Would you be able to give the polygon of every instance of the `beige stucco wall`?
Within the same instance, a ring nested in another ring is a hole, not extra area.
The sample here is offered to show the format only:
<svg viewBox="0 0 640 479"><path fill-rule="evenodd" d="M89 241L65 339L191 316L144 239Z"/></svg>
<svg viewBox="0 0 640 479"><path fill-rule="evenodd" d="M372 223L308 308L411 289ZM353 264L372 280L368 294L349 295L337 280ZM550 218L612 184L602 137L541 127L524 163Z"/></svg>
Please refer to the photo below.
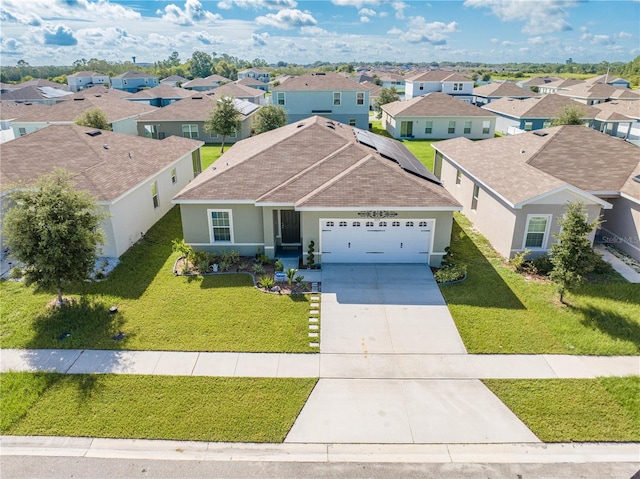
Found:
<svg viewBox="0 0 640 479"><path fill-rule="evenodd" d="M604 215L605 222L602 225L600 234L603 241L611 243L618 248L631 256L640 262L640 204L625 198L607 198L607 201L614 205L612 210L605 210Z"/></svg>
<svg viewBox="0 0 640 479"><path fill-rule="evenodd" d="M222 137L218 135L213 136L204 130L204 120L187 120L163 121L145 120L143 116L137 122L137 136L145 136L145 125L156 125L158 133L164 133L165 137L174 136L183 136L182 129L182 124L194 124L198 126L198 136L197 140L203 141L206 143L221 143ZM255 121L255 112L241 122L241 131L234 137L227 136L225 139L226 144L234 143L241 140L249 137Z"/></svg>

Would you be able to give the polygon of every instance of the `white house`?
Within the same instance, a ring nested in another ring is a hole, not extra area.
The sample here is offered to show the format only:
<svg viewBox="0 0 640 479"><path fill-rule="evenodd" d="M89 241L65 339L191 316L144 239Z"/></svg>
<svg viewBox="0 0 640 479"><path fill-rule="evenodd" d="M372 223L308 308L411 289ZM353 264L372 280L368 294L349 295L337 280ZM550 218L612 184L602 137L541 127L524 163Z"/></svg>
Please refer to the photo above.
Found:
<svg viewBox="0 0 640 479"><path fill-rule="evenodd" d="M71 92L77 92L96 85L104 85L108 86L110 82L110 77L107 75L98 73L91 71L81 71L67 76L67 83Z"/></svg>
<svg viewBox="0 0 640 479"><path fill-rule="evenodd" d="M434 70L410 76L405 79L405 98L407 100L433 92L443 92L459 98L470 103L473 101L473 95L474 81L470 78L464 75L458 73L439 70Z"/></svg>

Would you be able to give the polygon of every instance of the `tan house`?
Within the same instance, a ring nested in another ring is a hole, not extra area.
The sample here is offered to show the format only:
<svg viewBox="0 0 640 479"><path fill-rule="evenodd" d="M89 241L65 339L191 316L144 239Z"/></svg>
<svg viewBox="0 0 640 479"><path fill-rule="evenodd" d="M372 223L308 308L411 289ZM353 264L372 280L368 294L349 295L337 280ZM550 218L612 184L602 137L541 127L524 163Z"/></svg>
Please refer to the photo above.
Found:
<svg viewBox="0 0 640 479"><path fill-rule="evenodd" d="M472 139L481 139L492 138L495 132L496 116L492 113L453 97L445 93L434 92L405 101L396 101L382 106L382 126L393 138L432 139L440 139L453 138L461 136Z"/></svg>
<svg viewBox="0 0 640 479"><path fill-rule="evenodd" d="M2 210L11 206L5 196L17 185L28 185L41 175L60 168L69 172L76 188L87 191L97 199L97 203L108 215L102 225L107 238L101 254L111 257L119 257L171 208L171 198L192 180L201 171L200 150L201 142L174 136L160 141L73 125L53 125L4 144L2 148L2 161L0 165L0 177Z"/></svg>
<svg viewBox="0 0 640 479"><path fill-rule="evenodd" d="M448 190L463 206L463 212L501 255L508 258L526 249L535 254L547 253L553 241L553 235L559 231L557 220L563 216L566 201L580 201L587 207L590 222L603 212L605 221L602 226L601 235L635 258L640 259L640 166L639 147L582 126L560 126L533 132L476 142L461 138L440 142L433 145L436 150L434 172Z"/></svg>
<svg viewBox="0 0 640 479"><path fill-rule="evenodd" d="M539 96L539 94L527 89L520 87L513 83L509 82L494 82L473 88L474 99L473 103L477 106L481 106L502 98L525 99Z"/></svg>
<svg viewBox="0 0 640 479"><path fill-rule="evenodd" d="M247 101L261 106L266 104L265 91L255 88L247 86L237 82L233 83L227 83L216 88L208 93L209 95L213 94L219 97L228 96L238 99Z"/></svg>
<svg viewBox="0 0 640 479"><path fill-rule="evenodd" d="M305 260L309 243L315 242L315 263L368 262L397 262L439 265L450 240L453 212L460 209L460 205L428 170L399 142L317 116L312 117L241 141L175 196L173 202L180 205L185 241L198 249L213 251L233 249L244 255L254 255L259 250L272 257L278 257L283 250L294 251Z"/></svg>
<svg viewBox="0 0 640 479"><path fill-rule="evenodd" d="M219 143L223 140L220 135L204 132L205 121L216 107L220 98L216 95L201 93L196 93L191 96L157 110L141 119L138 123L137 128L138 134L147 138L162 139L172 136L181 136L201 140L207 143ZM238 132L225 138L225 143L233 143L251 135L255 114L260 106L243 100L233 99L236 109L240 111L241 128Z"/></svg>

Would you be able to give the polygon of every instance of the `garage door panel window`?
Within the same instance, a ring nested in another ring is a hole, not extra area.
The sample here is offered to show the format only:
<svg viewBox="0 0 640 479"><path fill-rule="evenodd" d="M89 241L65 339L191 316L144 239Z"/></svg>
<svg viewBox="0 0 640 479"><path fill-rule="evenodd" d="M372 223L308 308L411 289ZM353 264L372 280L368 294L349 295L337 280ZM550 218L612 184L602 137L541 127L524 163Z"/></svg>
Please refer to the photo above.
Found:
<svg viewBox="0 0 640 479"><path fill-rule="evenodd" d="M551 215L528 215L527 218L523 248L534 249L545 249L547 244Z"/></svg>
<svg viewBox="0 0 640 479"><path fill-rule="evenodd" d="M230 210L209 210L209 216L211 239L212 243L224 242L231 243L233 242L232 233L232 215Z"/></svg>

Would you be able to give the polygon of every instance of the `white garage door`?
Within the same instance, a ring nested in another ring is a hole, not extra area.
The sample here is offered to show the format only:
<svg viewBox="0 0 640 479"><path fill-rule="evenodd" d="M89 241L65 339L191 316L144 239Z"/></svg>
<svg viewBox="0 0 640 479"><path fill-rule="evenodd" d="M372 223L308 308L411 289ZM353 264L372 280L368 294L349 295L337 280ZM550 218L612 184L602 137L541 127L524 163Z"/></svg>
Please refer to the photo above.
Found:
<svg viewBox="0 0 640 479"><path fill-rule="evenodd" d="M343 263L347 262L360 263L428 263L431 244L431 235L435 220L378 220L344 219L326 220L320 220L322 263Z"/></svg>

